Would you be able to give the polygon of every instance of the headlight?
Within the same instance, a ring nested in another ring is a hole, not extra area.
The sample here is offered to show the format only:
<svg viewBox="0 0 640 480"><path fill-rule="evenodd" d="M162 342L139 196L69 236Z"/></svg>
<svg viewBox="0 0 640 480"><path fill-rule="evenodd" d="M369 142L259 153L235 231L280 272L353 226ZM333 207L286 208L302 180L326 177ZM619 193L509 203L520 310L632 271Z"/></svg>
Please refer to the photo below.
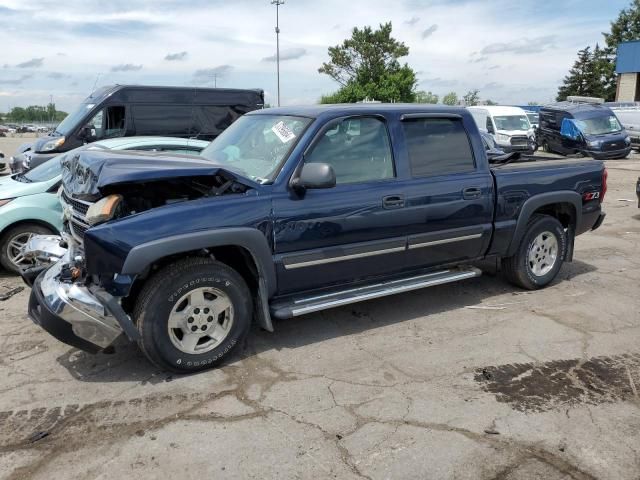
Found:
<svg viewBox="0 0 640 480"><path fill-rule="evenodd" d="M0 207L1 207L7 204L13 200L13 198L9 198L7 199L0 199Z"/></svg>
<svg viewBox="0 0 640 480"><path fill-rule="evenodd" d="M631 143L631 139L628 135L627 137L625 137L624 141L626 145L630 145Z"/></svg>
<svg viewBox="0 0 640 480"><path fill-rule="evenodd" d="M499 142L508 142L510 141L510 137L511 136L499 133L496 136L496 140Z"/></svg>
<svg viewBox="0 0 640 480"><path fill-rule="evenodd" d="M588 146L592 148L600 148L601 144L602 146L602 141L600 140L596 140L598 141L590 141L588 142Z"/></svg>
<svg viewBox="0 0 640 480"><path fill-rule="evenodd" d="M41 152L45 152L52 151L57 149L63 145L65 141L65 137L59 137L61 138L56 138L48 141L44 144L40 150Z"/></svg>
<svg viewBox="0 0 640 480"><path fill-rule="evenodd" d="M117 194L112 194L100 200L89 207L85 216L87 223L93 226L107 221L112 219L116 213L118 207L122 200L122 196Z"/></svg>

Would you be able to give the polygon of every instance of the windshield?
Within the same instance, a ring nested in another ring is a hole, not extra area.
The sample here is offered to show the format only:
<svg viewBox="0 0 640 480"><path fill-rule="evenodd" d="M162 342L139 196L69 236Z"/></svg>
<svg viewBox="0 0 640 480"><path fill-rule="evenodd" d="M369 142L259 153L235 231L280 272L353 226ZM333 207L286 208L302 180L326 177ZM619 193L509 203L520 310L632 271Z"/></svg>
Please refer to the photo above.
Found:
<svg viewBox="0 0 640 480"><path fill-rule="evenodd" d="M61 168L60 161L64 155L59 155L44 163L28 171L24 176L29 182L42 182L50 180L61 174Z"/></svg>
<svg viewBox="0 0 640 480"><path fill-rule="evenodd" d="M260 183L265 183L273 180L279 171L281 166L288 154L312 119L302 117L273 115L247 115L240 118L229 127L206 148L201 152L201 156L221 166Z"/></svg>
<svg viewBox="0 0 640 480"><path fill-rule="evenodd" d="M539 115L534 113L530 113L532 114L527 114L528 119L531 124L538 124L539 122Z"/></svg>
<svg viewBox="0 0 640 480"><path fill-rule="evenodd" d="M529 130L531 127L528 119L526 115L510 115L508 116L497 116L493 117L497 130L504 130L508 131L519 130Z"/></svg>
<svg viewBox="0 0 640 480"><path fill-rule="evenodd" d="M87 113L90 110L96 105L89 102L89 104L82 104L72 113L68 114L56 128L55 131L57 133L64 136L69 135L78 125L78 124Z"/></svg>
<svg viewBox="0 0 640 480"><path fill-rule="evenodd" d="M585 135L600 135L619 132L623 129L615 115L609 115L607 116L603 116L580 120L575 120L575 123L581 132Z"/></svg>

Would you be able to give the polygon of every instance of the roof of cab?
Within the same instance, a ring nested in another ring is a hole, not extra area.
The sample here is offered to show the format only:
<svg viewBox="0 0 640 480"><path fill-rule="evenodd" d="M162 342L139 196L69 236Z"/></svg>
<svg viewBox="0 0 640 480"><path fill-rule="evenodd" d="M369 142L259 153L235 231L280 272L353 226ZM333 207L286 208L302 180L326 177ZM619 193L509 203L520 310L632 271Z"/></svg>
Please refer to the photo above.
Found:
<svg viewBox="0 0 640 480"><path fill-rule="evenodd" d="M431 114L435 113L454 114L464 115L468 113L465 108L440 105L385 103L358 103L354 104L329 104L298 106L279 107L256 110L248 113L247 115L286 115L313 118L324 116L336 117L352 115L374 115L380 113L392 113L396 114L415 113L424 113Z"/></svg>
<svg viewBox="0 0 640 480"><path fill-rule="evenodd" d="M480 111L484 110L492 115L500 115L504 116L511 115L522 115L526 113L522 108L518 107L508 106L492 106L488 105L486 106L471 106L467 108L472 111Z"/></svg>
<svg viewBox="0 0 640 480"><path fill-rule="evenodd" d="M541 111L554 111L567 112L571 114L575 117L588 117L597 116L601 114L613 114L612 110L608 107L601 104L568 102L559 102L547 105L541 108Z"/></svg>

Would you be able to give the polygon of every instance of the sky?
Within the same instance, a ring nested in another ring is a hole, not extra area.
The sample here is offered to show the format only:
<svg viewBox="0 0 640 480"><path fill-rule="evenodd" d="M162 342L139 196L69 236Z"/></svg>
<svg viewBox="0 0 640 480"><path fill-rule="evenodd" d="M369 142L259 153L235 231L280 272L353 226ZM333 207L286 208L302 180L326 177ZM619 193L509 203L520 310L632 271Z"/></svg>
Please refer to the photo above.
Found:
<svg viewBox="0 0 640 480"><path fill-rule="evenodd" d="M14 107L48 103L52 97L58 109L71 111L96 87L116 83L127 84L209 86L264 89L267 103L276 104L275 7L267 0L113 0L0 0L0 112ZM551 101L581 48L603 41L602 33L631 0L287 0L280 8L281 100L283 105L316 103L321 95L338 90L336 82L316 70L328 59L327 49L349 37L353 27L374 26L391 20L394 37L408 45L410 54L403 59L417 72L420 89L441 95L454 90L461 96L471 89L479 89L481 98L508 104Z"/></svg>

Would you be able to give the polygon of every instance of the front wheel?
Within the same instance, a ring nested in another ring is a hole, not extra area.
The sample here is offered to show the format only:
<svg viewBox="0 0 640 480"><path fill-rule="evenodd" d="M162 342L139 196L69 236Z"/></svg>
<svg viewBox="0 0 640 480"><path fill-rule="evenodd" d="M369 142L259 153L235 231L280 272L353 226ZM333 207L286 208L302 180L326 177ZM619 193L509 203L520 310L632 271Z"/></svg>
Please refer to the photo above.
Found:
<svg viewBox="0 0 640 480"><path fill-rule="evenodd" d="M545 287L553 281L559 272L566 256L568 246L567 233L562 225L556 218L546 215L535 215L529 222L527 228L518 248L514 255L503 259L502 264L505 276L509 282L526 289L532 290Z"/></svg>
<svg viewBox="0 0 640 480"><path fill-rule="evenodd" d="M213 367L222 362L243 340L250 328L252 313L252 299L250 291L242 277L234 270L222 263L206 258L189 258L172 264L158 271L146 284L140 293L134 309L134 316L142 338L138 343L146 356L155 364L163 369L184 373L193 372Z"/></svg>
<svg viewBox="0 0 640 480"><path fill-rule="evenodd" d="M0 239L0 265L5 269L11 272L19 274L23 270L33 266L33 262L24 258L22 249L34 235L49 235L54 234L52 230L37 224L29 223L25 223L9 228Z"/></svg>

